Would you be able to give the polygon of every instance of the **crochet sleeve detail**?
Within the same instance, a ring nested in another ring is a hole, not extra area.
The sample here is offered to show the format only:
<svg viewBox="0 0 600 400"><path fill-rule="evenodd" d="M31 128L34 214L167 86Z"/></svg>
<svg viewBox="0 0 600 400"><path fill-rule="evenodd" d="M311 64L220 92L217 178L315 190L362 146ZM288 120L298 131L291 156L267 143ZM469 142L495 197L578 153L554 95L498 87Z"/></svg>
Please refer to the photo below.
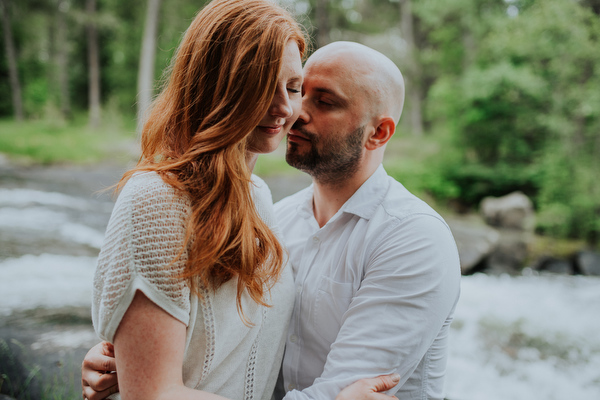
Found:
<svg viewBox="0 0 600 400"><path fill-rule="evenodd" d="M189 199L166 183L155 173L135 174L126 184L117 200L108 225L104 243L99 257L94 280L92 314L95 330L101 338L112 342L116 331L137 290L141 291L153 302L187 326L189 322L190 304L190 291L185 280L179 277L183 271L187 257L186 251L180 254L184 241L190 206Z"/></svg>

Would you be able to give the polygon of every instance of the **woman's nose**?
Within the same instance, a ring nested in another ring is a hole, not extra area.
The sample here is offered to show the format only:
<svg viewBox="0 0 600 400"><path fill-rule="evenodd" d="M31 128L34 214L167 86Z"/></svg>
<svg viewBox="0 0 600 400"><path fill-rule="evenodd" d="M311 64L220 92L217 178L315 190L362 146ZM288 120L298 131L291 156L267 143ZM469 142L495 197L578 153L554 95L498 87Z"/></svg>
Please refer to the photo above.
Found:
<svg viewBox="0 0 600 400"><path fill-rule="evenodd" d="M286 89L282 90L278 89L277 90L274 96L269 110L270 110L271 115L284 118L288 118L293 115L293 111L291 103Z"/></svg>

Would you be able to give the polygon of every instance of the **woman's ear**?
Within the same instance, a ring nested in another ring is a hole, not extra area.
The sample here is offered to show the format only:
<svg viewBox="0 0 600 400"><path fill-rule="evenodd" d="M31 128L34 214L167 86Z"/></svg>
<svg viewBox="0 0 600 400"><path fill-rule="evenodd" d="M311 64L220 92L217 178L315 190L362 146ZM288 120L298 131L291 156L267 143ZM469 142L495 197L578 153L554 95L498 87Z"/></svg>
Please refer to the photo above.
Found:
<svg viewBox="0 0 600 400"><path fill-rule="evenodd" d="M373 132L367 139L365 146L368 150L374 150L383 146L390 140L395 131L395 124L394 120L390 117L382 117L379 121Z"/></svg>

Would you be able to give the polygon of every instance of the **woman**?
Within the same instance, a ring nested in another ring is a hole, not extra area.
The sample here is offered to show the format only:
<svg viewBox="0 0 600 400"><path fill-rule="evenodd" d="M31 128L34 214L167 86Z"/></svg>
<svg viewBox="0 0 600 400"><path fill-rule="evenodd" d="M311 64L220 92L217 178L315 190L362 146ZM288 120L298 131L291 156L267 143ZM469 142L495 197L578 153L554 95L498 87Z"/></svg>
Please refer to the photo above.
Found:
<svg viewBox="0 0 600 400"><path fill-rule="evenodd" d="M142 156L137 166L124 176L99 259L94 282L93 320L98 336L114 344L122 399L168 399L270 398L279 368L293 300L293 280L277 237L270 193L264 182L250 175L259 153L273 152L296 118L301 108L302 65L305 41L299 26L285 11L269 1L258 0L214 0L197 15L185 35L175 57L169 81L155 103L142 132Z"/></svg>
<svg viewBox="0 0 600 400"><path fill-rule="evenodd" d="M300 112L302 75L301 60L305 47L303 35L295 21L283 10L267 0L214 0L198 14L187 31L176 54L168 84L155 103L142 134L142 159L121 181L122 190L109 223L94 282L93 321L100 337L114 344L120 391L123 399L269 399L278 373L293 300L293 281L290 269L285 267L284 252L277 239L270 194L266 184L250 174L259 154L274 151ZM106 396L84 388L84 397L99 398Z"/></svg>

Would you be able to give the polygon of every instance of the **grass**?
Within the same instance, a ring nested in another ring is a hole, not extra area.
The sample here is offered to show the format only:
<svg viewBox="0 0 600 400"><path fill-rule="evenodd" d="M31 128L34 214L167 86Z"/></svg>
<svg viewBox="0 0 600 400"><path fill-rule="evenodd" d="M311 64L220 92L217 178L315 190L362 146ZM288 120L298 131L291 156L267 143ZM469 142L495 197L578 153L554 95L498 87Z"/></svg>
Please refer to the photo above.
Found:
<svg viewBox="0 0 600 400"><path fill-rule="evenodd" d="M135 128L121 118L106 118L108 122L97 129L90 129L84 116L80 116L69 122L60 119L17 122L11 119L0 119L0 151L13 160L28 163L49 164L66 163L88 164L110 159L115 160L125 160L132 157L130 153L135 139Z"/></svg>
<svg viewBox="0 0 600 400"><path fill-rule="evenodd" d="M0 337L0 393L4 393L22 400L38 399L43 400L74 400L81 399L79 361L67 359L65 363L57 362L59 369L58 373L43 375L40 365L32 364L23 364L14 352L21 354L21 359L27 350L25 346L15 340L11 340L13 347L11 348L5 340Z"/></svg>

